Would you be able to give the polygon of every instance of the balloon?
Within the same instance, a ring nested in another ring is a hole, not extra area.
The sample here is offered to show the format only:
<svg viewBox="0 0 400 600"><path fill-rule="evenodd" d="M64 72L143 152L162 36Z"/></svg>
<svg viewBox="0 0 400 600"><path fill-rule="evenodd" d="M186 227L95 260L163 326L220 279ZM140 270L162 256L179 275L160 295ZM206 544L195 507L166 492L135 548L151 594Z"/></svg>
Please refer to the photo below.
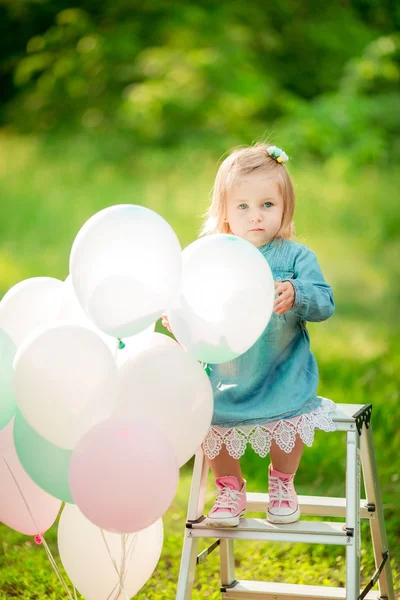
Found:
<svg viewBox="0 0 400 600"><path fill-rule="evenodd" d="M36 485L26 473L19 461L12 441L11 446L0 453L0 522L25 535L35 535L47 531L53 524L61 506L61 501L51 496ZM12 439L12 428L7 426L7 435ZM29 508L25 505L24 498Z"/></svg>
<svg viewBox="0 0 400 600"><path fill-rule="evenodd" d="M35 429L37 433L55 445L65 449L72 449L85 432L95 424L109 417L114 409L118 393L118 370L112 355L106 345L93 331L75 324L58 322L52 325L42 327L26 338L17 351L14 363L14 386L18 405L26 421Z"/></svg>
<svg viewBox="0 0 400 600"><path fill-rule="evenodd" d="M55 497L66 502L74 503L69 487L68 476L69 463L72 454L72 450L67 450L57 447L38 435L34 429L29 425L23 417L20 411L17 411L14 422L14 428L13 428L15 448L19 459L24 469L34 482L40 487Z"/></svg>
<svg viewBox="0 0 400 600"><path fill-rule="evenodd" d="M145 421L129 421L125 419L110 419L93 427L78 443L71 458L69 473L70 488L74 499L81 512L93 523L112 533L131 533L146 528L158 519L168 508L175 494L178 482L179 472L177 460L172 447L164 433Z"/></svg>
<svg viewBox="0 0 400 600"><path fill-rule="evenodd" d="M163 542L163 524L160 518L150 526L136 534L124 535L105 532L106 544L99 528L91 523L79 510L76 506L66 505L61 514L58 529L58 545L60 557L65 570L72 583L86 600L106 600L112 598L130 598L138 592L151 576L158 562L161 553ZM118 595L120 589L118 576L112 563L113 558L116 562L119 572L125 573L124 584L125 595ZM125 572L122 568L124 542L127 554ZM107 546L110 551L110 557Z"/></svg>
<svg viewBox="0 0 400 600"><path fill-rule="evenodd" d="M173 294L180 281L181 265L181 249L175 233L168 223L158 214L144 207L135 205L116 205L98 212L87 221L78 233L72 247L70 259L70 271L75 292L83 308L99 329L116 338L129 337L144 330L157 320L170 302Z"/></svg>
<svg viewBox="0 0 400 600"><path fill-rule="evenodd" d="M13 362L16 351L16 347L14 343L7 333L4 330L0 329L0 431L10 422L16 411L16 403L13 385Z"/></svg>
<svg viewBox="0 0 400 600"><path fill-rule="evenodd" d="M190 355L178 346L156 346L127 360L120 369L120 392L114 415L120 418L136 418L148 420L164 432L174 449L180 466L189 460L201 445L211 424L213 409L213 393L209 379L201 365Z"/></svg>
<svg viewBox="0 0 400 600"><path fill-rule="evenodd" d="M142 353L156 347L172 347L182 351L184 351L178 343L172 338L164 334L153 332L149 333L145 338L144 336L145 332L144 332L132 337L123 339L126 347L117 353L117 364L119 368L130 359L137 356Z"/></svg>
<svg viewBox="0 0 400 600"><path fill-rule="evenodd" d="M111 344L115 349L116 339L105 334L97 328L85 312L76 296L72 281L70 274L64 282L62 292L60 310L58 316L58 320L65 321L71 321L91 329L97 333L107 344Z"/></svg>
<svg viewBox="0 0 400 600"><path fill-rule="evenodd" d="M0 431L0 457L4 453L14 447L13 435L13 431L14 417L3 430Z"/></svg>
<svg viewBox="0 0 400 600"><path fill-rule="evenodd" d="M222 363L233 359L241 355L255 343L266 327L271 316L275 294L272 274L267 262L259 250L244 239L228 234L214 234L198 240L187 247L182 253L183 269L181 289L167 313L170 324L176 338L188 351L201 361L212 363Z"/></svg>
<svg viewBox="0 0 400 600"><path fill-rule="evenodd" d="M106 343L113 355L121 356L123 354L117 351L119 343L117 339L102 332L93 322L84 311L76 296L72 283L71 276L68 276L64 283L60 311L58 317L59 320L68 320L91 329ZM123 343L125 347L131 347L138 348L142 345L146 346L148 340L153 334L156 323L156 321L142 332L128 338L124 338ZM126 357L128 351L123 353Z"/></svg>
<svg viewBox="0 0 400 600"><path fill-rule="evenodd" d="M59 311L61 296L61 292L63 284L60 280L48 277L38 277L25 280L12 287L5 295L0 303L0 328L4 330L18 347L24 338L37 327L55 320Z"/></svg>

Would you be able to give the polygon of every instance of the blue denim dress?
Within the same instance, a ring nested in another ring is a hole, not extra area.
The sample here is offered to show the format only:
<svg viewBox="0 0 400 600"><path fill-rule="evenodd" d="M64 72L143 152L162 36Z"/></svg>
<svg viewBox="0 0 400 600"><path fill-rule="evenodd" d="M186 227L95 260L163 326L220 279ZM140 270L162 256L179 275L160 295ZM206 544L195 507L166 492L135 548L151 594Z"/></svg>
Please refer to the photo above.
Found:
<svg viewBox="0 0 400 600"><path fill-rule="evenodd" d="M334 301L331 287L326 283L314 253L304 245L279 238L259 248L270 266L275 281L291 281L295 290L295 303L292 309L282 316L273 313L269 323L257 342L244 354L230 362L209 365L210 378L214 393L214 404L213 425L225 427L263 423L294 417L317 409L323 400L317 396L318 378L318 367L310 348L310 341L306 325L307 321L322 321L328 319L334 311Z"/></svg>

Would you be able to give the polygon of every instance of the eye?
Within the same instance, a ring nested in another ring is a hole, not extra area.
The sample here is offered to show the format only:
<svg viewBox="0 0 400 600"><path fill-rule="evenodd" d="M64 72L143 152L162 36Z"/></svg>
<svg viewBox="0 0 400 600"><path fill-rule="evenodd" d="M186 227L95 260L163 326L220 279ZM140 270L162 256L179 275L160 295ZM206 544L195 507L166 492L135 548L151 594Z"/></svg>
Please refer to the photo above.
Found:
<svg viewBox="0 0 400 600"><path fill-rule="evenodd" d="M243 203L239 205L238 208L242 210L246 208L247 208L247 204L245 203Z"/></svg>
<svg viewBox="0 0 400 600"><path fill-rule="evenodd" d="M264 207L268 208L274 205L270 202L268 201L264 203L263 206Z"/></svg>

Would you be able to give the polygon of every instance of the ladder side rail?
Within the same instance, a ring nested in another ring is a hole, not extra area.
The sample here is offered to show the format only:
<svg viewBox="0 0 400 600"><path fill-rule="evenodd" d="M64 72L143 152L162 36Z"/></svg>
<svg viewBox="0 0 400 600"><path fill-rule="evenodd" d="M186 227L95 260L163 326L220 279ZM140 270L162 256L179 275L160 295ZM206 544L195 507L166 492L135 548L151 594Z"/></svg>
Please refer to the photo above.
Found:
<svg viewBox="0 0 400 600"><path fill-rule="evenodd" d="M181 559L178 580L176 600L191 600L196 568L199 543L199 538L192 536L189 529L185 529ZM195 457L188 507L187 520L197 520L202 516L204 505L208 472L208 465L205 459L202 449L199 449Z"/></svg>
<svg viewBox="0 0 400 600"><path fill-rule="evenodd" d="M179 572L176 600L191 600L196 568L198 549L200 540L189 535L187 530L186 530L183 543L183 547Z"/></svg>
<svg viewBox="0 0 400 600"><path fill-rule="evenodd" d="M376 568L378 569L382 561L384 556L388 551L388 546L386 534L383 508L374 444L371 423L369 427L363 426L361 441L361 456L364 484L368 504L375 504L376 518L370 521L371 534ZM394 600L394 592L390 562L388 558L379 577L378 583L381 596L390 600Z"/></svg>
<svg viewBox="0 0 400 600"><path fill-rule="evenodd" d="M203 515L207 482L209 468L202 449L199 449L195 456L194 466L187 515L187 521L194 521L198 519Z"/></svg>
<svg viewBox="0 0 400 600"><path fill-rule="evenodd" d="M346 548L346 600L354 600L358 598L360 593L360 547L361 543L360 536L360 517L359 513L360 501L360 460L359 451L360 441L358 433L355 428L347 432L346 439L346 527L350 535L348 544Z"/></svg>
<svg viewBox="0 0 400 600"><path fill-rule="evenodd" d="M222 586L232 586L235 582L235 573L234 550L234 539L220 539L220 577Z"/></svg>

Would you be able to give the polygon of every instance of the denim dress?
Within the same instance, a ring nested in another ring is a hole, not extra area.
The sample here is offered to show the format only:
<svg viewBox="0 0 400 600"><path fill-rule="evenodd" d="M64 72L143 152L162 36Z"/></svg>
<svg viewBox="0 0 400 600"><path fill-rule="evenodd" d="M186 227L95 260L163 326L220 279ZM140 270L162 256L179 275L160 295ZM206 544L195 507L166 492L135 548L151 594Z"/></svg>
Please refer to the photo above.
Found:
<svg viewBox="0 0 400 600"><path fill-rule="evenodd" d="M330 431L336 429L328 414L334 407L333 403L318 396L318 369L315 357L311 352L307 323L326 320L333 314L335 308L332 289L325 280L313 251L301 244L279 238L259 248L269 265L275 281L291 281L295 291L295 305L281 317L273 313L267 327L253 346L241 356L229 362L209 365L209 374L214 394L214 411L212 425L203 446L207 455L211 458L215 457L224 442L232 456L239 457L244 451L248 441L260 455L265 455L273 439L289 453L293 447L296 433L310 446L312 442L314 429L321 428Z"/></svg>

